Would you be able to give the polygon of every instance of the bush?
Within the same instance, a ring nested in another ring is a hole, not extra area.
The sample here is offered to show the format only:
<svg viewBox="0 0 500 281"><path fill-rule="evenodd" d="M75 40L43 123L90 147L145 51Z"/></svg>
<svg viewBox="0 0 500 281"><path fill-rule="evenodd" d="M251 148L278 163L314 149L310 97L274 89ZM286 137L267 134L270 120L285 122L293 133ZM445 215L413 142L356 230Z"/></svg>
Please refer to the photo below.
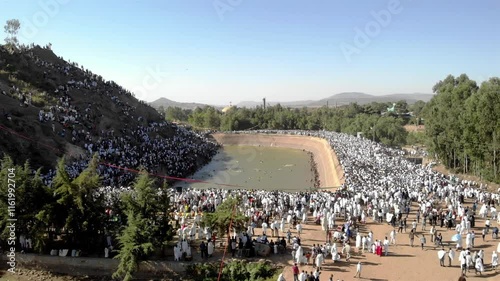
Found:
<svg viewBox="0 0 500 281"><path fill-rule="evenodd" d="M245 260L231 260L233 261L226 262L223 269L221 279L223 281L262 281L269 280L277 275L279 268L275 265L268 261L248 262ZM207 263L193 264L186 267L186 276L189 280L198 281L208 281L217 280L218 278L220 267L220 263L217 262L213 263Z"/></svg>
<svg viewBox="0 0 500 281"><path fill-rule="evenodd" d="M407 136L406 143L409 145L425 145L426 137L424 132L409 132Z"/></svg>

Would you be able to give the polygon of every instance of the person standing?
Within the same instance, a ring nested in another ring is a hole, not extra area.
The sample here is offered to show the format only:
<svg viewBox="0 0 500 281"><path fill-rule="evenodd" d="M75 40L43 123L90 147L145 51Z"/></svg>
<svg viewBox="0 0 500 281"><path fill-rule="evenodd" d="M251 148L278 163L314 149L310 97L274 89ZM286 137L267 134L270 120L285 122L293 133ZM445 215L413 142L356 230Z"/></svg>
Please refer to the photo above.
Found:
<svg viewBox="0 0 500 281"><path fill-rule="evenodd" d="M438 250L438 256L441 268L445 266L444 261L446 254L446 252L443 247L439 252Z"/></svg>
<svg viewBox="0 0 500 281"><path fill-rule="evenodd" d="M414 230L412 229L409 234L410 246L413 247L415 235Z"/></svg>
<svg viewBox="0 0 500 281"><path fill-rule="evenodd" d="M426 243L426 239L424 234L422 234L422 236L420 238L421 245L421 249L424 250L424 247Z"/></svg>
<svg viewBox="0 0 500 281"><path fill-rule="evenodd" d="M452 248L449 248L448 256L449 260L449 267L453 266L452 265L452 261L454 260L454 256L455 254Z"/></svg>
<svg viewBox="0 0 500 281"><path fill-rule="evenodd" d="M388 255L389 241L386 236L384 242L383 240L384 255L386 256Z"/></svg>
<svg viewBox="0 0 500 281"><path fill-rule="evenodd" d="M390 243L396 245L396 231L397 230L393 229L390 234Z"/></svg>
<svg viewBox="0 0 500 281"><path fill-rule="evenodd" d="M362 266L360 261L359 261L356 268L356 276L355 274L354 278L358 277L361 278L361 272Z"/></svg>
<svg viewBox="0 0 500 281"><path fill-rule="evenodd" d="M433 224L430 230L431 241L430 241L431 243L434 242L434 238L436 231L436 229L434 225Z"/></svg>
<svg viewBox="0 0 500 281"><path fill-rule="evenodd" d="M495 272L498 265L498 255L496 251L493 251L491 261L492 270L495 270Z"/></svg>
<svg viewBox="0 0 500 281"><path fill-rule="evenodd" d="M299 269L296 262L295 264L294 262L294 266L292 268L294 279L294 281L299 281L298 277L299 273Z"/></svg>
<svg viewBox="0 0 500 281"><path fill-rule="evenodd" d="M207 247L205 243L204 242L203 240L200 245L201 258L203 259L208 257Z"/></svg>

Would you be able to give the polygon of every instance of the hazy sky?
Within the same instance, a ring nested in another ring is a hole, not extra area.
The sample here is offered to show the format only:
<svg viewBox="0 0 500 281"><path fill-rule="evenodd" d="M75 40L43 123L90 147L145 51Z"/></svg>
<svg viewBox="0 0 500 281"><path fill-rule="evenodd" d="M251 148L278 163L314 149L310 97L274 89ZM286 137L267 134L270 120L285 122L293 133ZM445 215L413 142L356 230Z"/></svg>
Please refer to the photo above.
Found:
<svg viewBox="0 0 500 281"><path fill-rule="evenodd" d="M138 98L148 101L163 97L178 101L193 101L221 105L248 100L286 101L323 98L340 92L356 91L374 94L408 93L419 92L430 93L433 85L450 74L457 75L465 72L473 79L481 81L493 76L500 76L500 1L432 0L342 0L307 1L291 0L115 0L111 1L83 0L0 0L0 22L17 17L21 22L20 42L44 45L50 41L56 54L77 62L108 79L113 80L136 93Z"/></svg>

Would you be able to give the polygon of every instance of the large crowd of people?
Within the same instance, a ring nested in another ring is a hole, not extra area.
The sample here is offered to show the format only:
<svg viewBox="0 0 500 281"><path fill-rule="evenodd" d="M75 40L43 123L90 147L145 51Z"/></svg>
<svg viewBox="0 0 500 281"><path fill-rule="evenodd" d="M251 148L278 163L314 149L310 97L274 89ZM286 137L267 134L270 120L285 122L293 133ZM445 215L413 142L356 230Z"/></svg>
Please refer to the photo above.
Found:
<svg viewBox="0 0 500 281"><path fill-rule="evenodd" d="M414 245L414 239L418 237L420 247L426 246L428 236L437 248L444 247L441 232L450 229L455 230L459 237L450 251L460 251L466 257L470 255L473 262L465 263L464 268L476 267L479 272L484 271L484 266L475 260L480 256L484 257L484 252L474 251L474 245L470 242L475 228L487 235L491 232L492 238L497 239L498 227L491 225L500 223L495 206L500 204L499 191L488 191L487 186L441 174L425 166L406 161L403 151L387 147L363 138L333 132L319 131L267 131L255 131L229 132L240 134L285 134L304 135L325 138L335 151L345 174L345 184L335 192L322 191L289 193L284 191L228 190L209 186L205 189L187 189L180 193L176 193L174 198L176 215L179 220L179 241L192 240L199 232L198 239L208 239L208 243L215 243L209 228L199 228L199 213L214 211L221 202L230 195L243 198L240 211L248 217L248 228L240 232L234 231L231 246L239 252L240 244L244 250L252 239L254 247L261 242L270 245L272 254L282 252L275 245L286 246L292 254L291 258L296 265L311 263L319 272L323 263L329 258L334 263L345 257L349 262L351 247L379 255L387 255L391 244L396 244L396 237L407 230L409 244ZM310 216L325 232L325 243L312 245L308 250L301 246L301 233ZM381 233L361 233L358 226L370 219L377 223L390 224L393 228L389 237L381 237ZM191 213L196 217L190 222L178 214ZM408 217L412 204L417 216L411 222ZM476 224L476 217L487 219L487 226ZM319 273L299 273L297 278L305 278ZM496 267L498 260L495 248L491 264ZM474 201L473 206L465 206L465 201ZM248 256L257 251L248 251Z"/></svg>
<svg viewBox="0 0 500 281"><path fill-rule="evenodd" d="M101 161L125 168L134 169L141 167L152 173L162 173L174 177L185 177L191 174L200 166L207 163L217 152L220 146L203 135L162 120L159 114L157 120L148 120L137 111L139 100L132 106L127 100L131 100L133 94L112 81L108 81L77 64L58 59L47 60L40 57L39 52L33 48L23 48L24 55L32 68L42 71L44 81L50 82L59 81L52 93L46 93L44 97L47 101L46 105L40 108L38 115L38 121L50 126L55 137L60 137L81 148L82 153L67 163L66 169L72 179L77 177L87 166L93 154L97 153ZM95 95L95 99L109 101L120 120L120 128L101 129L99 124L105 113L99 102L77 103L74 99L80 99L79 95ZM129 186L134 178L134 174L101 164L99 170L104 186ZM3 94L19 99L21 107L33 106L33 94L12 84L9 92ZM44 183L50 186L57 171L52 169L43 173Z"/></svg>
<svg viewBox="0 0 500 281"><path fill-rule="evenodd" d="M343 256L349 263L351 247L381 255L387 255L390 245L396 244L396 236L412 226L408 233L410 245L418 238L422 247L426 244L425 235L416 236L418 224L425 233L429 225L429 234L436 247L444 249L440 232L447 228L457 231L453 237L454 247L438 255L441 263L446 255L452 261L457 250L463 275L473 266L479 274L485 270L484 251L475 251L474 239L476 234L484 236L490 233L494 239L498 238L498 224L500 220L495 207L500 204L500 190L491 192L485 185L441 174L426 166L407 161L402 150L390 148L363 138L327 131L282 131L263 130L253 131L227 132L238 134L285 134L313 136L326 139L336 154L344 172L344 184L335 192L320 190L313 192L266 191L220 188L207 184L207 189L186 189L181 192L173 192L174 214L177 222L179 243L175 247L175 259L180 260L192 255L192 241L203 240L199 247L203 258L212 257L215 247L215 235L211 229L200 227L201 217L204 212L213 212L229 195L244 199L238 209L249 218L247 228L233 231L227 242L234 256L251 256L267 252L258 245L267 245L269 254L290 253L295 280L309 280L312 275L318 281L322 266L328 258L337 263ZM92 155L97 153L102 161L121 167L135 169L142 166L151 173L161 173L174 177L185 177L210 160L217 152L220 146L203 135L165 121L149 122L135 112L137 108L125 101L133 94L111 81L107 81L74 63L54 63L43 60L27 49L28 54L35 66L43 70L44 80L55 75L66 78L65 83L57 86L51 96L55 98L55 104L39 109L38 122L49 123L54 134L66 139L83 150L81 156L67 163L66 170L72 178L77 177L87 166ZM98 119L103 116L96 103L76 106L72 97L94 93L110 100L124 118L137 125L117 129L102 130L96 126ZM135 174L101 164L99 170L104 186L98 192L106 194L110 205L121 192L128 191ZM325 242L306 249L302 244L303 225L312 221L320 225L325 233ZM377 223L388 223L394 228L389 237L383 237L378 233L363 233L357 228L369 218ZM24 92L12 85L9 93L2 93L19 99L21 106L32 106L34 93ZM297 266L312 263L316 272L300 272ZM55 173L53 169L43 175L44 182L50 186ZM412 204L417 204L416 217L412 222L407 221ZM498 257L496 251L492 254L491 266L497 267ZM478 226L475 221L479 217L486 221L485 226ZM361 276L361 264L358 262L357 275ZM473 206L465 206L466 201L474 201ZM425 152L415 152L411 155L425 155Z"/></svg>

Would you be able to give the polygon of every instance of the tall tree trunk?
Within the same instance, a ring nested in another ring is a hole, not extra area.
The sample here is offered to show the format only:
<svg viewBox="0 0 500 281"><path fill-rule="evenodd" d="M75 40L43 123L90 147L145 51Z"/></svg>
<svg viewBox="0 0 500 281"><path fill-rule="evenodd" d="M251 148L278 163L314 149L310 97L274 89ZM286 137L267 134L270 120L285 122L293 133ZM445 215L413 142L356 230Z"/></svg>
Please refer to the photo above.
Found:
<svg viewBox="0 0 500 281"><path fill-rule="evenodd" d="M497 147L496 138L496 132L493 132L493 159L494 175L495 181L498 177L497 169L496 156Z"/></svg>

